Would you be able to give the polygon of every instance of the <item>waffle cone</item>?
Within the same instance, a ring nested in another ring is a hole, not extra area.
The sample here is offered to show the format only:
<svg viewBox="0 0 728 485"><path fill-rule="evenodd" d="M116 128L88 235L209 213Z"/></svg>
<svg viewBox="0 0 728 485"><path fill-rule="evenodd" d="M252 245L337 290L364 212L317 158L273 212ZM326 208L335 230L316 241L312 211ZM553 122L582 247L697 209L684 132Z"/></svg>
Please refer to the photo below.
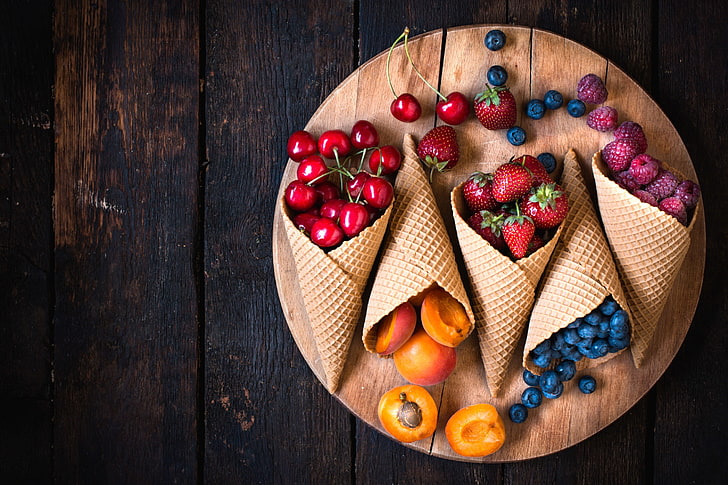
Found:
<svg viewBox="0 0 728 485"><path fill-rule="evenodd" d="M649 345L673 285L690 245L692 231L700 208L699 202L688 227L684 226L673 217L650 205L642 202L607 177L607 170L601 157L601 152L596 152L592 159L592 168L596 185L599 208L608 241L620 276L631 313L633 331L631 349L634 362L638 368L645 361Z"/></svg>
<svg viewBox="0 0 728 485"><path fill-rule="evenodd" d="M475 321L470 303L459 273L452 246L427 177L421 166L417 155L415 142L410 134L405 134L403 145L403 159L395 184L395 201L388 234L369 298L362 338L366 351L375 352L376 336L376 325L399 305L437 284L462 304L471 323Z"/></svg>
<svg viewBox="0 0 728 485"><path fill-rule="evenodd" d="M467 207L462 193L464 182L452 189L451 204L457 236L470 282L481 356L486 374L489 391L493 397L497 397L503 385L510 362L525 328L535 300L535 291L560 236L563 224L545 245L527 257L514 261L493 247L466 223Z"/></svg>
<svg viewBox="0 0 728 485"><path fill-rule="evenodd" d="M326 380L325 384L330 393L334 393L338 386L356 326L360 319L362 308L362 296L392 212L392 205L371 225L355 237L328 252L324 252L294 225L284 199L279 202L284 213L283 221L295 261L298 279L308 317Z"/></svg>
<svg viewBox="0 0 728 485"><path fill-rule="evenodd" d="M610 295L625 311L629 311L613 258L584 180L579 163L573 150L569 150L564 159L561 185L569 199L569 212L563 224L564 228L540 286L529 323L523 355L523 366L535 373L540 373L544 370L534 365L529 356L529 352L543 341L578 318L585 316L596 308ZM579 369L593 367L615 357L619 353L611 353L599 359L583 359L576 364Z"/></svg>

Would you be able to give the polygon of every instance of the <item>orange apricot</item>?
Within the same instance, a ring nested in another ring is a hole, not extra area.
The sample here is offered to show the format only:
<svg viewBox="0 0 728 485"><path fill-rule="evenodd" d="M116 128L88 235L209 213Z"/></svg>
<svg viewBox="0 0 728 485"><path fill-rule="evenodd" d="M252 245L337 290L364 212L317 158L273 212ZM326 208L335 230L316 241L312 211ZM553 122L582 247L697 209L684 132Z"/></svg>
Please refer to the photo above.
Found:
<svg viewBox="0 0 728 485"><path fill-rule="evenodd" d="M375 345L375 351L381 355L389 355L395 351L405 343L413 334L417 321L417 313L414 307L408 302L404 302L396 308L377 325L377 337Z"/></svg>
<svg viewBox="0 0 728 485"><path fill-rule="evenodd" d="M442 288L436 288L426 293L420 311L424 330L437 342L448 347L457 347L470 333L473 327L462 304Z"/></svg>
<svg viewBox="0 0 728 485"><path fill-rule="evenodd" d="M398 350L393 353L393 360L398 371L409 383L425 386L433 385L443 382L452 372L456 365L456 352L454 348L445 346L432 339L422 328L418 328L413 334Z"/></svg>
<svg viewBox="0 0 728 485"><path fill-rule="evenodd" d="M380 422L387 432L400 442L409 443L430 437L436 429L438 412L436 404L434 400L427 390L417 385L404 385L392 389L384 394L379 401L378 410L378 415Z"/></svg>
<svg viewBox="0 0 728 485"><path fill-rule="evenodd" d="M504 424L496 408L489 404L483 403L464 407L453 414L449 419L445 428L446 437L452 449L460 455L470 457L480 457L489 455L499 450L504 444L506 437Z"/></svg>

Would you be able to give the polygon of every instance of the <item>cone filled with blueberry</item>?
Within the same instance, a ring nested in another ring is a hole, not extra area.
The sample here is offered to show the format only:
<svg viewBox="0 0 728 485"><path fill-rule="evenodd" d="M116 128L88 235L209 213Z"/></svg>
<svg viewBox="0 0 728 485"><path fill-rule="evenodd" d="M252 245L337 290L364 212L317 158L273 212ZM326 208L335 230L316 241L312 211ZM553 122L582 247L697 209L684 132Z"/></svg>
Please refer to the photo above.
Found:
<svg viewBox="0 0 728 485"><path fill-rule="evenodd" d="M502 164L491 174L476 173L451 191L451 204L458 240L471 285L480 349L491 395L497 396L503 384L510 361L525 327L534 302L536 287L558 241L570 205L565 190L554 181L539 160L528 154Z"/></svg>

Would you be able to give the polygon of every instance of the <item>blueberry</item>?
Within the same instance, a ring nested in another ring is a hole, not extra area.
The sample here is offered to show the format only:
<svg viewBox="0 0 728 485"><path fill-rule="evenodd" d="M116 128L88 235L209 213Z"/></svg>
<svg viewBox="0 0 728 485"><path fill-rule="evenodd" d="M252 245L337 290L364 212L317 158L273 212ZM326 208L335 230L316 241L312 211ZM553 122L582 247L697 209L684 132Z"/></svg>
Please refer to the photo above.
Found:
<svg viewBox="0 0 728 485"><path fill-rule="evenodd" d="M514 127L509 128L507 132L507 139L511 144L515 146L519 146L525 143L526 139L526 133L521 127L517 126L512 126Z"/></svg>
<svg viewBox="0 0 728 485"><path fill-rule="evenodd" d="M538 344L533 350L533 354L534 353L538 355L542 355L548 353L550 353L551 345L550 341L547 339Z"/></svg>
<svg viewBox="0 0 728 485"><path fill-rule="evenodd" d="M573 117L577 118L582 116L586 113L586 108L585 104L581 101L577 99L573 99L568 102L567 107L567 112Z"/></svg>
<svg viewBox="0 0 728 485"><path fill-rule="evenodd" d="M542 391L547 392L553 392L556 388L560 381L557 374L554 370L546 370L540 377L539 384Z"/></svg>
<svg viewBox="0 0 728 485"><path fill-rule="evenodd" d="M557 352L561 350L564 344L564 337L562 333L558 332L554 334L549 339L551 343L550 346L552 350L557 351Z"/></svg>
<svg viewBox="0 0 728 485"><path fill-rule="evenodd" d="M593 342L593 338L585 338L587 339L583 339L577 344L577 348L581 355L586 356L586 355L591 347Z"/></svg>
<svg viewBox="0 0 728 485"><path fill-rule="evenodd" d="M552 391L547 391L543 390L543 396L549 399L555 399L561 396L563 392L564 388L564 386L562 382L558 382L558 383Z"/></svg>
<svg viewBox="0 0 728 485"><path fill-rule="evenodd" d="M545 111L545 106L543 102L539 99L533 99L528 102L526 109L526 115L530 118L537 120L543 118Z"/></svg>
<svg viewBox="0 0 728 485"><path fill-rule="evenodd" d="M562 360L555 369L555 371L562 382L567 381L573 378L575 374L576 370L575 363L570 360Z"/></svg>
<svg viewBox="0 0 728 485"><path fill-rule="evenodd" d="M551 353L550 350L548 354L535 355L532 357L534 365L535 365L541 368L546 368L550 366L551 362Z"/></svg>
<svg viewBox="0 0 728 485"><path fill-rule="evenodd" d="M509 416L512 422L517 423L523 423L526 419L528 415L528 410L522 403L518 403L511 406L509 410Z"/></svg>
<svg viewBox="0 0 728 485"><path fill-rule="evenodd" d="M608 317L613 315L616 311L620 309L618 304L611 298L607 298L603 303L599 305L598 309L603 315Z"/></svg>
<svg viewBox="0 0 728 485"><path fill-rule="evenodd" d="M600 321L598 327L599 330L597 336L599 338L605 339L609 336L610 328L609 321L605 319L605 320Z"/></svg>
<svg viewBox="0 0 728 485"><path fill-rule="evenodd" d="M532 386L538 386L539 384L539 376L533 373L527 369L524 369L523 374L523 380L527 385Z"/></svg>
<svg viewBox="0 0 728 485"><path fill-rule="evenodd" d="M540 389L536 387L529 387L524 390L521 397L521 401L524 406L528 408L536 408L541 404L542 400L542 394Z"/></svg>
<svg viewBox="0 0 728 485"><path fill-rule="evenodd" d="M597 359L605 356L609 351L609 344L607 340L603 339L596 339L591 346L585 356L591 359Z"/></svg>
<svg viewBox="0 0 728 485"><path fill-rule="evenodd" d="M506 41L506 37L504 33L500 30L490 30L486 35L484 41L485 46L491 51L495 51L499 50L504 47Z"/></svg>
<svg viewBox="0 0 728 485"><path fill-rule="evenodd" d="M629 328L629 320L628 315L625 311L620 309L613 314L610 319L610 329L626 332Z"/></svg>
<svg viewBox="0 0 728 485"><path fill-rule="evenodd" d="M598 333L598 327L584 322L579 327L577 330L579 336L583 339L587 339L596 337Z"/></svg>
<svg viewBox="0 0 728 485"><path fill-rule="evenodd" d="M556 160L553 154L545 152L538 155L537 158L542 164L548 173L552 173L556 168Z"/></svg>
<svg viewBox="0 0 728 485"><path fill-rule="evenodd" d="M600 312L594 311L593 311L584 317L585 322L591 325L598 326L601 321L603 320L603 316Z"/></svg>
<svg viewBox="0 0 728 485"><path fill-rule="evenodd" d="M579 335L577 330L573 328L566 328L564 331L564 341L568 344L573 345L577 345L581 339Z"/></svg>
<svg viewBox="0 0 728 485"><path fill-rule="evenodd" d="M630 341L630 337L624 338L614 338L610 336L608 339L609 347L610 352L614 353L619 351L625 348L629 345Z"/></svg>
<svg viewBox="0 0 728 485"><path fill-rule="evenodd" d="M571 328L576 329L580 326L583 321L583 319L581 318L577 318L572 322L569 324L568 324L566 328Z"/></svg>
<svg viewBox="0 0 728 485"><path fill-rule="evenodd" d="M571 345L567 343L565 343L561 350L560 360L575 360L575 358L579 353L578 349L575 345Z"/></svg>
<svg viewBox="0 0 728 485"><path fill-rule="evenodd" d="M578 386L581 392L585 394L589 394L593 393L596 389L596 380L592 376L586 375L582 377L578 382Z"/></svg>
<svg viewBox="0 0 728 485"><path fill-rule="evenodd" d="M508 76L507 72L501 65L495 65L491 66L487 72L487 79L489 83L493 86L501 86L505 84L507 80Z"/></svg>
<svg viewBox="0 0 728 485"><path fill-rule="evenodd" d="M560 108L563 104L563 98L560 92L554 90L550 90L545 93L543 101L545 106L548 109L554 110Z"/></svg>

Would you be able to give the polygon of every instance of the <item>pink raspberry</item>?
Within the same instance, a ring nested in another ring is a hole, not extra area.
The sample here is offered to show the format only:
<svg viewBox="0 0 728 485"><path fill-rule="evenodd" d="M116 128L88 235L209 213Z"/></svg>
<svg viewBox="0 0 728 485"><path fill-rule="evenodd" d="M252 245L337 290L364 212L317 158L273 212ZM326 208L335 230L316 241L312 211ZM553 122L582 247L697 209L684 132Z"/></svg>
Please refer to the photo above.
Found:
<svg viewBox="0 0 728 485"><path fill-rule="evenodd" d="M601 78L595 74L587 74L578 81L577 88L577 98L585 103L596 104L601 104L606 101L608 94L607 90Z"/></svg>
<svg viewBox="0 0 728 485"><path fill-rule="evenodd" d="M658 173L654 180L645 186L644 189L655 196L659 202L660 201L665 198L672 196L679 182L678 178L670 171L662 168Z"/></svg>
<svg viewBox="0 0 728 485"><path fill-rule="evenodd" d="M612 131L617 127L618 117L617 110L609 106L602 106L590 112L587 118L587 125L591 128L601 132L607 132Z"/></svg>
<svg viewBox="0 0 728 485"><path fill-rule="evenodd" d="M642 128L638 123L630 121L626 121L622 123L615 129L614 134L615 139L630 139L635 140L638 144L639 153L646 153L648 145L645 134Z"/></svg>
<svg viewBox="0 0 728 485"><path fill-rule="evenodd" d="M638 149L637 143L633 140L627 139L623 139L619 140L614 140L603 147L602 154L603 159L612 172L620 172L627 169L632 159L641 153Z"/></svg>
<svg viewBox="0 0 728 485"><path fill-rule="evenodd" d="M678 184L673 195L679 198L684 204L687 209L691 209L696 206L701 194L700 187L694 182L690 180L684 180Z"/></svg>
<svg viewBox="0 0 728 485"><path fill-rule="evenodd" d="M658 206L658 202L654 196L645 190L637 189L631 193L643 202L656 207Z"/></svg>
<svg viewBox="0 0 728 485"><path fill-rule="evenodd" d="M674 217L681 223L684 225L687 225L687 211L682 201L677 197L672 196L664 199L659 202L659 208L664 212Z"/></svg>
<svg viewBox="0 0 728 485"><path fill-rule="evenodd" d="M648 184L654 180L658 173L661 166L661 162L652 156L643 153L634 158L630 163L630 167L629 170L635 181L642 185Z"/></svg>
<svg viewBox="0 0 728 485"><path fill-rule="evenodd" d="M641 186L634 179L628 170L623 171L614 173L613 176L614 181L621 187L628 191L632 193L636 190L640 189Z"/></svg>

